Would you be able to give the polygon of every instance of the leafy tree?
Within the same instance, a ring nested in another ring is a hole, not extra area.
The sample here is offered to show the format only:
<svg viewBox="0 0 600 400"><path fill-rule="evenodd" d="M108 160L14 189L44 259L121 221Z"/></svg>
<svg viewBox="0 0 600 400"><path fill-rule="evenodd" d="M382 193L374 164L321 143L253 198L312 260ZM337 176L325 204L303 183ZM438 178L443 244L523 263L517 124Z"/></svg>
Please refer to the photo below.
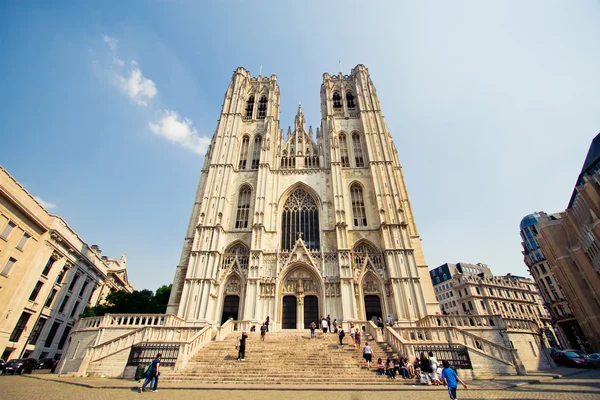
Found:
<svg viewBox="0 0 600 400"><path fill-rule="evenodd" d="M156 314L165 313L172 285L163 285L156 291L156 295L151 291L146 289L129 293L125 291L118 291L110 293L106 296L105 303L92 307L87 307L79 317L82 318L87 317L102 316L108 313L121 314L125 313L146 314Z"/></svg>

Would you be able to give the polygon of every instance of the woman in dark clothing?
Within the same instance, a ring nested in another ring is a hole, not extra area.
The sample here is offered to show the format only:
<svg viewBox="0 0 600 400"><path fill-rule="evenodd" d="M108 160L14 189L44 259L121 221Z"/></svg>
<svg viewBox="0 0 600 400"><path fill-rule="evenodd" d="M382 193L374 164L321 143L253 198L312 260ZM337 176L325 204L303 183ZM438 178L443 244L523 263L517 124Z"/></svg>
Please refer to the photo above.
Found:
<svg viewBox="0 0 600 400"><path fill-rule="evenodd" d="M243 332L241 337L240 338L239 343L238 360L241 361L245 361L245 348L246 340L248 336L246 332Z"/></svg>
<svg viewBox="0 0 600 400"><path fill-rule="evenodd" d="M427 384L428 385L432 385L429 373L430 373L431 368L431 364L429 359L424 353L420 353L420 360L421 372L425 377Z"/></svg>

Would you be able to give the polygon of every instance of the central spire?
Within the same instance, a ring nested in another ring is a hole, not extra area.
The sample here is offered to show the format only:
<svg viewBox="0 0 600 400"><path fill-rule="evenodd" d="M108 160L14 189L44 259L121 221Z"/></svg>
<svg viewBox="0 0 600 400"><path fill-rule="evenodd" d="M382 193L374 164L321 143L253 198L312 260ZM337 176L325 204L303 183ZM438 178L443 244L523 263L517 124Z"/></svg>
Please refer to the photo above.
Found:
<svg viewBox="0 0 600 400"><path fill-rule="evenodd" d="M295 131L298 132L304 131L305 121L304 116L302 111L301 102L299 102L297 114L295 118Z"/></svg>

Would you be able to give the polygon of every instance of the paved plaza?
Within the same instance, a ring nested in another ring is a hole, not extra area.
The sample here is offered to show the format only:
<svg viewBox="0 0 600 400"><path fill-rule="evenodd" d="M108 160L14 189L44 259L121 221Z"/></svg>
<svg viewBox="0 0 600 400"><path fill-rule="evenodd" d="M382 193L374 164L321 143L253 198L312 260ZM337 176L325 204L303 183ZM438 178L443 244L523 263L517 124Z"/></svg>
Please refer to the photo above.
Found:
<svg viewBox="0 0 600 400"><path fill-rule="evenodd" d="M273 387L263 389L249 385L239 385L232 389L222 388L216 389L183 388L161 388L155 393L150 392L141 394L134 390L136 383L132 381L114 380L96 380L97 386L107 385L103 387L86 387L81 385L92 385L93 380L71 380L67 383L58 381L56 376L36 373L32 376L0 376L0 398L14 400L36 399L53 400L75 399L98 400L113 400L138 398L142 396L157 399L225 399L229 400L256 399L277 399L312 400L316 398L329 400L340 399L362 400L401 399L448 399L445 389L406 385L388 386L372 388L365 387L352 390L317 387L310 390L305 387L280 386L285 390L279 390ZM600 399L600 370L580 371L567 371L571 375L556 379L550 374L527 377L506 377L472 382L469 390L459 389L459 399L546 399L595 400ZM119 381L108 388L107 381ZM541 383L529 383L538 379Z"/></svg>

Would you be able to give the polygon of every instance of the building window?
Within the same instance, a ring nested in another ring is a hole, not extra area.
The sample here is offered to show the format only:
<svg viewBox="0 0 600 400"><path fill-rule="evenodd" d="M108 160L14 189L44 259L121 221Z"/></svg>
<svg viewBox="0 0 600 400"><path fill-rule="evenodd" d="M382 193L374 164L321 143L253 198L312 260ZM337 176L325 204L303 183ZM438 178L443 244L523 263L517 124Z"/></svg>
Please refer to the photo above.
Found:
<svg viewBox="0 0 600 400"><path fill-rule="evenodd" d="M17 249L22 250L23 250L27 242L30 237L27 233L24 233L22 237L17 246Z"/></svg>
<svg viewBox="0 0 600 400"><path fill-rule="evenodd" d="M354 226L367 226L367 222L362 189L360 185L355 183L350 187L351 193L351 197L353 214Z"/></svg>
<svg viewBox="0 0 600 400"><path fill-rule="evenodd" d="M541 273L546 274L547 272L547 271L543 263L539 265Z"/></svg>
<svg viewBox="0 0 600 400"><path fill-rule="evenodd" d="M462 308L465 313L467 311L467 307L466 307L465 303L462 303Z"/></svg>
<svg viewBox="0 0 600 400"><path fill-rule="evenodd" d="M47 262L42 273L43 276L48 276L48 275L50 272L52 267L56 260L54 257L50 257Z"/></svg>
<svg viewBox="0 0 600 400"><path fill-rule="evenodd" d="M31 314L24 312L23 312L17 322L9 339L10 342L18 342L22 334L26 327L28 321L31 316Z"/></svg>
<svg viewBox="0 0 600 400"><path fill-rule="evenodd" d="M40 334L44 327L47 320L46 318L39 318L30 335L28 341L29 344L35 344L39 338Z"/></svg>
<svg viewBox="0 0 600 400"><path fill-rule="evenodd" d="M74 317L76 313L80 303L81 302L77 301L76 302L70 314L70 317Z"/></svg>
<svg viewBox="0 0 600 400"><path fill-rule="evenodd" d="M334 92L333 95L333 105L334 109L338 109L342 107L342 100L340 95L338 92Z"/></svg>
<svg viewBox="0 0 600 400"><path fill-rule="evenodd" d="M68 270L67 266L66 268L65 266L58 275L56 280L56 284L61 284L64 278L65 277Z"/></svg>
<svg viewBox="0 0 600 400"><path fill-rule="evenodd" d="M63 313L66 306L68 302L70 297L69 296L65 296L59 308L59 313Z"/></svg>
<svg viewBox="0 0 600 400"><path fill-rule="evenodd" d="M481 291L480 291L479 287L476 287L476 291L478 295L481 295Z"/></svg>
<svg viewBox="0 0 600 400"><path fill-rule="evenodd" d="M260 99L259 101L258 112L258 119L265 119L267 110L267 98L264 94Z"/></svg>
<svg viewBox="0 0 600 400"><path fill-rule="evenodd" d="M251 196L251 189L247 186L245 186L240 189L238 200L238 205L236 218L236 222L235 229L246 229L248 226L249 213Z"/></svg>
<svg viewBox="0 0 600 400"><path fill-rule="evenodd" d="M38 281L35 286L29 298L30 301L35 301L43 285L43 282L39 281Z"/></svg>
<svg viewBox="0 0 600 400"><path fill-rule="evenodd" d="M78 275L77 273L73 278L69 286L68 290L71 291L72 291L77 282L80 277L79 273Z"/></svg>
<svg viewBox="0 0 600 400"><path fill-rule="evenodd" d="M473 310L473 306L471 301L468 301L469 310L473 311L471 310Z"/></svg>
<svg viewBox="0 0 600 400"><path fill-rule="evenodd" d="M259 135L257 135L254 141L253 154L251 166L251 169L255 170L258 169L259 164L260 160L260 155L262 144L262 137Z"/></svg>
<svg viewBox="0 0 600 400"><path fill-rule="evenodd" d="M514 303L511 303L511 307L513 312L517 312L516 308Z"/></svg>
<svg viewBox="0 0 600 400"><path fill-rule="evenodd" d="M240 153L238 168L240 170L244 170L246 169L246 165L248 154L249 141L249 137L248 136L244 136L242 140L242 145Z"/></svg>
<svg viewBox="0 0 600 400"><path fill-rule="evenodd" d="M7 225L4 228L1 234L0 233L0 238L7 240L9 236L12 231L16 226L17 225L10 221L9 221Z"/></svg>
<svg viewBox="0 0 600 400"><path fill-rule="evenodd" d="M340 133L339 138L340 151L340 155L342 167L348 167L350 166L349 161L348 150L346 136L344 133Z"/></svg>
<svg viewBox="0 0 600 400"><path fill-rule="evenodd" d="M82 297L82 296L84 293L89 283L90 282L86 280L82 286L78 295L78 297Z"/></svg>
<svg viewBox="0 0 600 400"><path fill-rule="evenodd" d="M318 250L320 246L319 217L317 207L313 198L304 189L296 189L290 195L286 201L283 208L281 238L281 250L288 251L292 249L297 239L301 237L309 250Z"/></svg>
<svg viewBox="0 0 600 400"><path fill-rule="evenodd" d="M346 95L347 107L350 108L355 108L355 103L354 96L351 92L347 92Z"/></svg>
<svg viewBox="0 0 600 400"><path fill-rule="evenodd" d="M47 347L51 347L52 343L57 332L60 326L61 322L54 322L45 341L44 346Z"/></svg>
<svg viewBox="0 0 600 400"><path fill-rule="evenodd" d="M70 332L72 328L71 326L67 326L64 330L60 340L58 344L58 350L62 350L69 336Z"/></svg>
<svg viewBox="0 0 600 400"><path fill-rule="evenodd" d="M1 274L5 276L8 276L14 265L16 264L17 260L11 257L12 258L9 258L2 271Z"/></svg>
<svg viewBox="0 0 600 400"><path fill-rule="evenodd" d="M353 145L354 154L355 158L355 167L360 168L364 167L364 161L362 147L361 143L360 136L358 133L354 132L352 135Z"/></svg>
<svg viewBox="0 0 600 400"><path fill-rule="evenodd" d="M56 290L58 289L53 289L51 293L47 299L46 304L45 302L45 307L51 307L51 306L56 295L58 291Z"/></svg>
<svg viewBox="0 0 600 400"><path fill-rule="evenodd" d="M245 119L247 120L252 119L253 113L255 99L253 94L248 99L247 101L245 113Z"/></svg>
<svg viewBox="0 0 600 400"><path fill-rule="evenodd" d="M484 301L480 301L481 306L484 311L486 310L485 304Z"/></svg>

